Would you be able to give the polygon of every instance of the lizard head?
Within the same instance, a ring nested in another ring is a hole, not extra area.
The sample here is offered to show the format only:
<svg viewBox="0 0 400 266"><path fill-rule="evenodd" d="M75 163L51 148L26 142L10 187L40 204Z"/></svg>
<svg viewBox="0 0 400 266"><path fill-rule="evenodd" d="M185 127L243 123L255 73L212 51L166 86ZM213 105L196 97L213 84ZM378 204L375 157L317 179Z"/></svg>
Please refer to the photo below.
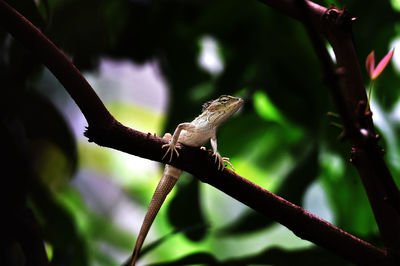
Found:
<svg viewBox="0 0 400 266"><path fill-rule="evenodd" d="M218 99L208 102L203 105L203 113L207 113L209 123L211 123L216 126L220 125L236 112L242 105L244 101L240 98L227 95L221 95Z"/></svg>

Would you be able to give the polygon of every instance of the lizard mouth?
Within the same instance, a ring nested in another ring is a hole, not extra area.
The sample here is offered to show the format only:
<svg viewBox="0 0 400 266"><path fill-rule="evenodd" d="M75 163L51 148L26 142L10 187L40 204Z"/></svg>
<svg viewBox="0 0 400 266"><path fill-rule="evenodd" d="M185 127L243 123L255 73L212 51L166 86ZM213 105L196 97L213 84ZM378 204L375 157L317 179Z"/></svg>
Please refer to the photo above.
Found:
<svg viewBox="0 0 400 266"><path fill-rule="evenodd" d="M229 115L225 120L229 117L233 115L240 110L244 103L244 100L241 98L237 97L235 102L233 102L229 111Z"/></svg>
<svg viewBox="0 0 400 266"><path fill-rule="evenodd" d="M238 101L236 105L237 105L234 109L234 113L238 111L243 106L244 102L245 101L241 98L238 98Z"/></svg>

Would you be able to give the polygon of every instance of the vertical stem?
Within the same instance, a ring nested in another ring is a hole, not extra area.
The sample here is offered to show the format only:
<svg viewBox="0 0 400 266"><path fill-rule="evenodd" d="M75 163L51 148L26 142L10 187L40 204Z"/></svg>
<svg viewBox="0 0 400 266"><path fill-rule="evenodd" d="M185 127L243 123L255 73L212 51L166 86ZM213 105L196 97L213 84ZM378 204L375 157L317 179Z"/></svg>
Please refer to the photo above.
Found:
<svg viewBox="0 0 400 266"><path fill-rule="evenodd" d="M375 79L372 79L370 83L370 85L368 97L368 103L366 111L370 111L371 110L370 105L371 98L372 94L373 87Z"/></svg>
<svg viewBox="0 0 400 266"><path fill-rule="evenodd" d="M346 11L334 8L328 9L321 19L320 26L335 52L337 62L342 74L343 86L339 81L332 62L316 26L311 20L310 7L305 0L295 0L303 23L309 35L315 50L318 56L325 75L329 78L327 84L329 88L344 124L345 132L353 145L352 160L358 171L370 202L384 245L389 251L400 255L400 215L399 211L400 195L396 185L383 159L381 149L377 143L376 135L371 113L363 112L367 108L362 105L367 103L367 97L365 88L362 78L361 71L353 41L351 24L356 20L350 17Z"/></svg>
<svg viewBox="0 0 400 266"><path fill-rule="evenodd" d="M371 206L384 244L387 249L397 254L400 254L400 215L399 211L400 195L397 187L383 158L383 154L377 142L376 133L371 114L364 111L367 107L362 104L368 104L368 100L356 51L354 46L351 25L354 20L344 11L333 8L326 13L328 14L323 25L324 29L324 33L334 50L336 57L338 66L343 69L343 89L345 102L348 110L346 114L354 122L349 125L345 124L346 131L355 133L348 136L353 144L352 161L356 167L362 181ZM372 95L372 88L370 92Z"/></svg>

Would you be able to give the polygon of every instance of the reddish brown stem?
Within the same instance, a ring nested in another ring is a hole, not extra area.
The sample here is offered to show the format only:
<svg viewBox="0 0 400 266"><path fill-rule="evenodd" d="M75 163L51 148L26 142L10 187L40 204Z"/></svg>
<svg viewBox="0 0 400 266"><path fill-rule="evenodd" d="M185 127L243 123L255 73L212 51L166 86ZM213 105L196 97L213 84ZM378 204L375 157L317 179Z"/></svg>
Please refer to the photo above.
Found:
<svg viewBox="0 0 400 266"><path fill-rule="evenodd" d="M377 143L376 135L371 115L364 112L367 99L366 91L362 79L360 68L354 47L351 28L355 18L350 17L346 11L333 8L327 9L305 0L288 0L284 1L262 0L261 1L300 21L304 24L312 42L317 55L320 60L325 77L333 99L344 125L344 136L350 139L354 147L352 161L356 166L371 204L384 244L390 251L400 255L400 194L394 181L383 159L381 149ZM324 34L332 46L335 53L338 66L338 71L336 71L318 31ZM343 79L343 90L340 84L338 72Z"/></svg>
<svg viewBox="0 0 400 266"><path fill-rule="evenodd" d="M108 111L93 89L80 72L65 55L62 51L58 48L28 20L9 6L5 1L0 0L0 21L3 26L14 38L27 45L26 46L54 75L69 93L80 109L89 123L98 126L109 123L112 118Z"/></svg>
<svg viewBox="0 0 400 266"><path fill-rule="evenodd" d="M202 181L211 185L222 191L246 205L280 223L290 229L298 236L336 253L356 264L367 265L395 265L393 257L387 255L384 250L377 248L358 238L313 215L305 210L262 188L229 170L219 171L210 153L197 148L182 146L179 158L175 158L170 164L186 171L192 174ZM126 127L116 122L109 132L88 129L85 135L100 145L120 150L124 152L159 161L166 151L159 148L167 142L150 134L144 134Z"/></svg>

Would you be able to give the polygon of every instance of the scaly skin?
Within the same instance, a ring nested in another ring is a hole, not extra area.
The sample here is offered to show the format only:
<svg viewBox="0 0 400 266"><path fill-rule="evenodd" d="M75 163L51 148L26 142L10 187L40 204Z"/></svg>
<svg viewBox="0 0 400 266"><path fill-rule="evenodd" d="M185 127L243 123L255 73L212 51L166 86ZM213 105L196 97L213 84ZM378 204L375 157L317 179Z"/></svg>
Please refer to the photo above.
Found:
<svg viewBox="0 0 400 266"><path fill-rule="evenodd" d="M218 170L222 171L225 167L224 163L228 164L233 168L229 161L229 158L223 157L218 153L217 148L216 130L219 125L225 121L238 110L243 103L242 99L232 96L222 95L217 99L203 105L203 112L190 123L180 123L172 136L168 133L163 137L169 140L169 144L162 145L162 148L168 147L163 159L166 157L171 161L174 155L179 156L178 151L181 147L179 143L189 146L200 147L210 140L213 151L213 156L215 156L215 161L218 165ZM172 189L183 171L167 164L162 177L156 189L149 206L140 230L129 265L134 266L138 257L142 245L153 222L166 197Z"/></svg>

